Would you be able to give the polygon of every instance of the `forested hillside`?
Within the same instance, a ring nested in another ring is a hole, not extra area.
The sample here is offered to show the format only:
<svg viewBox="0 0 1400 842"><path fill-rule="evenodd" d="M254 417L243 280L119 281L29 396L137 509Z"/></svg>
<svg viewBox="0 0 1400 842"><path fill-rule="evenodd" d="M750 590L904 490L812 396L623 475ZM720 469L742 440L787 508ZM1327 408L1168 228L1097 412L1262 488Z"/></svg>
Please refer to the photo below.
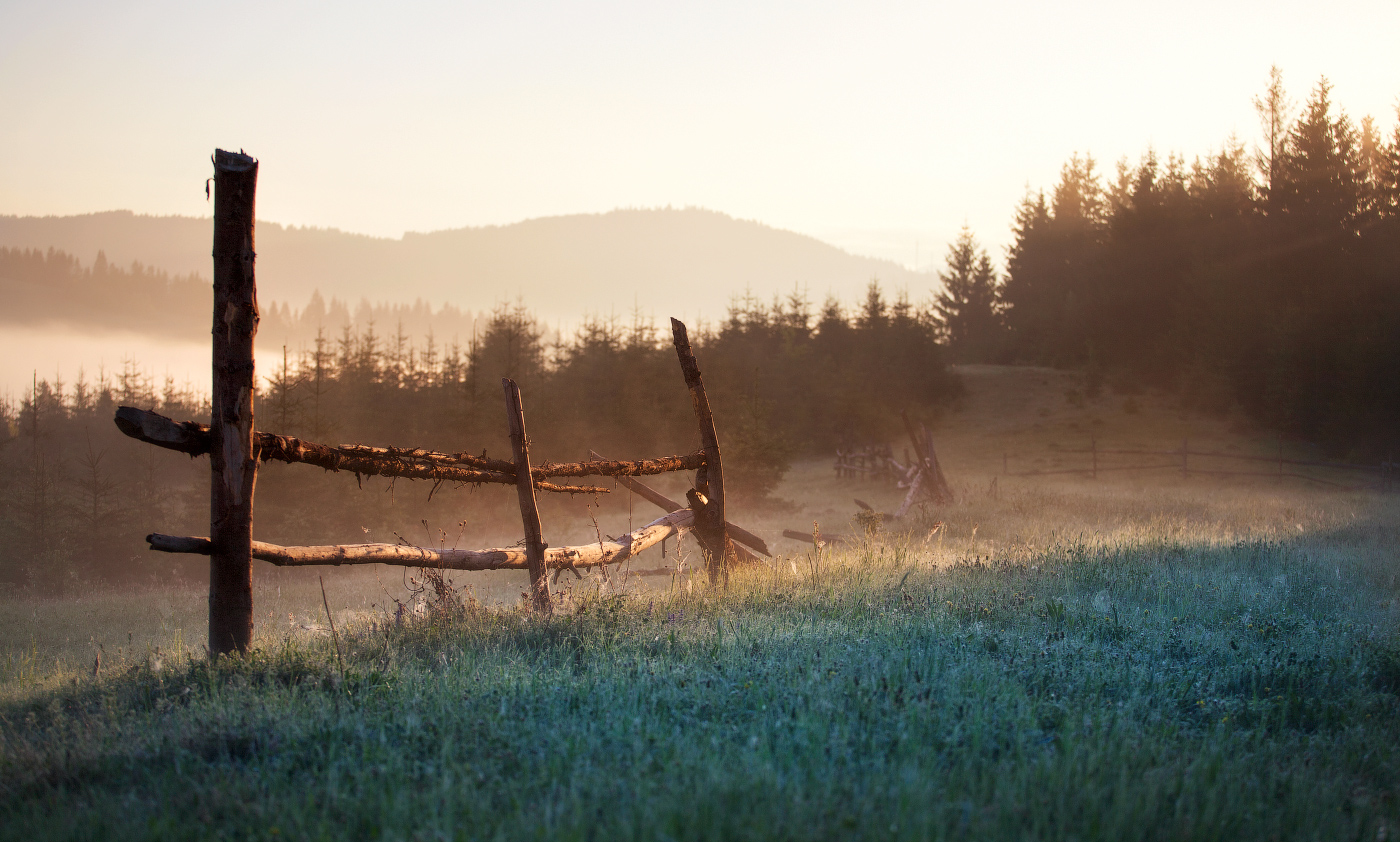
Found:
<svg viewBox="0 0 1400 842"><path fill-rule="evenodd" d="M667 330L650 321L588 320L569 340L547 344L539 322L522 307L498 307L473 343L442 343L364 329L321 338L301 353L262 361L256 421L260 429L331 443L354 441L509 454L500 377L514 376L524 392L534 453L541 459L586 459L588 449L635 458L690 452L696 445L692 408ZM884 441L895 432L900 409L933 415L956 394L931 323L903 295L890 302L874 283L858 306L848 309L832 298L817 311L800 293L769 303L750 298L738 301L722 323L692 330L726 449L726 486L742 505L782 505L767 498L795 453L828 450L840 443ZM98 382L36 383L19 405L0 403L0 581L59 584L79 575L134 578L188 563L146 553L140 537L156 527L202 533L207 522L206 464L122 438L111 421L117 405L153 408L175 418L208 420L206 398L148 381L130 365ZM463 520L463 496L443 493L427 501L428 486L400 485L397 495L412 495L412 507L396 506L393 484L369 484L388 493L365 494L352 477L327 478L304 468L268 465L259 478L258 534L264 541L339 542L364 530L391 541L393 530L420 530L420 518L439 526ZM469 538L513 504L506 495L471 494ZM584 503L551 499L545 506L569 506L573 517Z"/></svg>
<svg viewBox="0 0 1400 842"><path fill-rule="evenodd" d="M0 247L0 324L6 326L100 333L132 332L167 341L207 343L211 318L211 284L199 274L176 276L136 261L126 268L109 263L102 250L90 266L64 251ZM377 326L381 331L418 337L436 336L441 340L471 337L478 328L484 328L487 310L475 314L450 304L435 307L419 299L410 304L361 300L353 305L333 296L329 301L315 292L302 307L270 300L261 304L259 346L266 351L278 351L283 344L296 348L312 345L319 332L338 337L346 331Z"/></svg>

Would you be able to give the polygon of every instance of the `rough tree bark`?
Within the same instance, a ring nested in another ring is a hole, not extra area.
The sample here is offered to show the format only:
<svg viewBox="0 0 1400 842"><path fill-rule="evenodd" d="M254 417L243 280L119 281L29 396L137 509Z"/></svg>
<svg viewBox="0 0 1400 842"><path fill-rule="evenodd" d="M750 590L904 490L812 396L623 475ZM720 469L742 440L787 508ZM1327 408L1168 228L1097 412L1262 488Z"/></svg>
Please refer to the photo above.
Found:
<svg viewBox="0 0 1400 842"><path fill-rule="evenodd" d="M695 532L707 557L708 572L711 583L719 582L735 552L726 527L723 470L716 430L699 368L689 343L686 326L672 317L673 341L684 377L691 395L705 457L703 479L697 470L697 487L687 492L687 497L695 514Z"/></svg>
<svg viewBox="0 0 1400 842"><path fill-rule="evenodd" d="M531 581L531 601L537 612L547 615L552 612L552 601L545 562L545 546L542 535L542 527L535 498L528 453L528 440L526 435L520 389L513 379L502 378L517 481L518 496L524 530L527 564Z"/></svg>
<svg viewBox="0 0 1400 842"><path fill-rule="evenodd" d="M253 501L257 464L253 445L254 341L259 321L255 282L255 198L258 162L245 154L216 150L213 157L214 179L212 386L210 537L209 650L212 655L248 650L253 632L251 561Z"/></svg>
<svg viewBox="0 0 1400 842"><path fill-rule="evenodd" d="M312 465L326 470L351 472L365 475L473 483L517 484L514 463L457 454L446 454L419 448L376 447L355 444L325 445L273 433L254 431L254 449L258 460ZM685 455L626 461L610 460L564 463L548 463L530 468L536 490L560 493L610 493L609 487L554 484L546 481L545 477L638 476L697 469L704 463L703 451ZM210 454L212 437L209 427L195 422L178 422L152 411L122 406L116 410L114 422L124 434L141 441L194 456ZM492 468L479 467L488 462Z"/></svg>
<svg viewBox="0 0 1400 842"><path fill-rule="evenodd" d="M364 475L475 484L480 483L517 484L513 462L508 473L461 467L451 456L418 449L396 448L376 448L359 445L331 446L303 441L294 437L254 431L254 451L259 462L278 461L295 464L306 464L332 471L342 471ZM177 422L152 411L120 406L114 419L117 427L125 434L141 441L194 456L210 454L212 437L209 427L193 422ZM603 486L563 485L537 479L534 484L537 490L559 493L610 493L611 489ZM666 457L662 459L618 464L645 471L657 464L685 463L703 460L703 455L697 453L687 457ZM532 476L540 476L539 470L532 470Z"/></svg>

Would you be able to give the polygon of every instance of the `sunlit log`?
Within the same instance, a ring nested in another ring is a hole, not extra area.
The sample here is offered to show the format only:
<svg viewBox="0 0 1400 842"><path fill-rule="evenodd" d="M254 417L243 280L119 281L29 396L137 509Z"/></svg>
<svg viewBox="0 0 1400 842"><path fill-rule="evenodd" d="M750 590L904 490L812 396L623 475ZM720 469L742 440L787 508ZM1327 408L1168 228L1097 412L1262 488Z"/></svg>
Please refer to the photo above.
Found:
<svg viewBox="0 0 1400 842"><path fill-rule="evenodd" d="M280 566L338 565L379 563L392 565L463 570L527 569L527 553L523 547L470 550L439 549L391 544L362 544L292 547L254 541L252 547L252 557ZM622 536L579 546L545 548L544 561L547 569L589 567L622 562L665 539L687 532L693 524L693 512L685 509L673 512ZM211 545L207 538L154 534L146 536L151 549L167 553L209 554Z"/></svg>

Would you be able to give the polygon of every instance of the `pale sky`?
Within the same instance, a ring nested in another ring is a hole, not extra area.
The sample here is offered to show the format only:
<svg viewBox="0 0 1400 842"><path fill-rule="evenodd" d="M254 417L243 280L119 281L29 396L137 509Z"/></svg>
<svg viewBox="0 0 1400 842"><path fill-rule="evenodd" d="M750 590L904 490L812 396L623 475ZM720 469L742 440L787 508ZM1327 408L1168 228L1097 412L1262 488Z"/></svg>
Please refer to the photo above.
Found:
<svg viewBox="0 0 1400 842"><path fill-rule="evenodd" d="M213 147L242 148L260 158L260 218L385 236L621 207L700 206L821 237L853 251L915 264L930 268L965 221L1000 261L1015 204L1028 186L1050 189L1069 154L1089 150L1110 172L1116 158L1145 150L1205 155L1233 133L1252 143L1258 135L1252 103L1276 63L1298 102L1323 73L1334 82L1334 99L1355 118L1371 113L1387 131L1393 126L1400 81L1400 0L1377 2L1029 2L935 3L625 2L367 3L0 2L0 214L70 214L124 208L151 214L208 215L204 186Z"/></svg>

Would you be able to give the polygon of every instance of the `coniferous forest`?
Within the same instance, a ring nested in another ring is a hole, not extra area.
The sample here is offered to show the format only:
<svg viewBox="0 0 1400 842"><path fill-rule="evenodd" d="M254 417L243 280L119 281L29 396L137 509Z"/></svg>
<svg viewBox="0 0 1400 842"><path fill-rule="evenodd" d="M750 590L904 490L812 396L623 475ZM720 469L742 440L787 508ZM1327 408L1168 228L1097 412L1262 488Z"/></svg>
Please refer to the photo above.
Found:
<svg viewBox="0 0 1400 842"><path fill-rule="evenodd" d="M1032 192L1018 206L1005 277L999 281L973 263L967 241L957 243L942 306L963 319L950 344L975 356L1067 367L1171 388L1195 405L1219 410L1238 405L1262 425L1287 435L1326 445L1339 455L1384 455L1394 446L1400 416L1400 222L1400 126L1384 134L1370 117L1357 123L1333 105L1330 83L1320 80L1300 107L1292 103L1275 68L1268 89L1255 101L1264 131L1258 149L1231 138L1215 153L1192 160L1148 150L1136 163L1120 161L1111 177L1101 174L1092 156L1075 155L1064 165L1059 183L1048 192Z"/></svg>
<svg viewBox="0 0 1400 842"><path fill-rule="evenodd" d="M1256 103L1264 130L1257 146L1230 138L1216 152L1192 159L1151 150L1105 174L1090 155L1072 155L1053 188L1030 192L1015 210L1014 239L1002 274L967 229L950 245L940 291L886 291L873 281L864 301L814 304L800 291L775 302L738 298L722 322L691 326L726 446L727 483L740 501L782 505L770 495L792 457L893 437L903 408L931 416L959 394L949 362L1027 363L1081 369L1090 379L1165 387L1193 408L1242 411L1263 427L1355 459L1389 453L1400 420L1400 126L1386 132L1369 118L1356 122L1335 106L1326 79L1294 104L1276 71ZM530 431L541 459L584 459L590 447L610 456L637 458L687 452L694 447L694 422L666 327L641 319L587 319L572 336L552 341L524 306L499 306L473 338L447 342L362 323L259 362L258 427L315 441L392 444L507 454L500 377L513 376L522 386ZM125 440L111 424L116 405L148 407L178 419L208 419L206 397L150 381L130 363L120 371L67 383L38 380L18 402L0 404L0 582L56 586L92 578L140 579L193 563L145 552L141 537L154 527L203 534L205 464ZM449 525L462 519L463 506L417 492L410 512L393 508L394 488L358 495L356 480L269 465L259 479L259 538L294 543L350 541L350 529L386 541L405 516ZM150 297L198 295L198 280L103 268L104 283L139 282ZM43 284L63 284L85 271L68 257L6 254L7 272L44 272ZM471 504L485 511L511 501L477 493Z"/></svg>

